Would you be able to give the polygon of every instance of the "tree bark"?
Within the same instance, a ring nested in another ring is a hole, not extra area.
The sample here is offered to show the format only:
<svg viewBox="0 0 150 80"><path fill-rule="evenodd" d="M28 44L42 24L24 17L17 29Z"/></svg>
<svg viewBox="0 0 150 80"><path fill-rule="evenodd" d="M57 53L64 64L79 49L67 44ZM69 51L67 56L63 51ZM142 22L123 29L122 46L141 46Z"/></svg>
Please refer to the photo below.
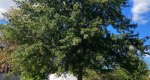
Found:
<svg viewBox="0 0 150 80"><path fill-rule="evenodd" d="M78 71L78 74L77 79L79 80L83 80L83 68L81 66Z"/></svg>

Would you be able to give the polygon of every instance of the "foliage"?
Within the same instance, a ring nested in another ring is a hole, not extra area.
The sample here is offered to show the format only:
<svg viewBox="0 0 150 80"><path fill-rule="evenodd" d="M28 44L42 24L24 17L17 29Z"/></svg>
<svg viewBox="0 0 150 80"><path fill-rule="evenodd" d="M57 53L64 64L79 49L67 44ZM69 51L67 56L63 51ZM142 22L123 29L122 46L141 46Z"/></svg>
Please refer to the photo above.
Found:
<svg viewBox="0 0 150 80"><path fill-rule="evenodd" d="M48 74L53 73L57 73L70 72L77 76L78 80L82 80L82 77L86 75L87 72L86 69L93 70L97 73L105 73L114 70L118 67L120 67L126 70L130 73L134 73L138 68L134 66L137 65L133 63L137 60L137 63L141 61L141 56L145 55L144 49L145 51L144 41L138 38L138 34L133 33L136 26L132 25L130 27L130 20L121 13L122 7L126 7L127 1L128 0L66 0L30 0L20 1L16 0L17 8L10 11L6 16L9 20L9 24L4 26L3 31L4 29L2 39L8 41L12 41L17 45L16 49L12 51L12 61L14 64L14 68L16 68L20 74L21 77L25 79L30 78L33 80L41 80L46 79ZM111 26L118 31L118 34L111 33L108 28L108 26Z"/></svg>
<svg viewBox="0 0 150 80"><path fill-rule="evenodd" d="M4 68L4 67L8 66L9 60L10 62L10 57L8 53L5 51L0 50L0 72L2 72Z"/></svg>
<svg viewBox="0 0 150 80"><path fill-rule="evenodd" d="M4 43L2 40L1 43L0 47L2 48L0 49L0 72L2 72L3 71L4 67L8 67L9 66L10 67L11 56L10 57L11 53L15 47L15 45L12 46L12 45L8 45L6 44L7 46L4 46L4 44L1 44ZM9 46L9 47L8 47Z"/></svg>
<svg viewBox="0 0 150 80"><path fill-rule="evenodd" d="M87 71L88 73L87 74L89 75L86 75L85 80L147 80L148 76L148 70L145 63L143 61L139 61L139 63L134 66L134 67L137 69L133 71L135 72L130 73L130 72L123 68L119 68L119 66L117 69L110 71L112 72L101 73L97 73L94 71L89 70Z"/></svg>

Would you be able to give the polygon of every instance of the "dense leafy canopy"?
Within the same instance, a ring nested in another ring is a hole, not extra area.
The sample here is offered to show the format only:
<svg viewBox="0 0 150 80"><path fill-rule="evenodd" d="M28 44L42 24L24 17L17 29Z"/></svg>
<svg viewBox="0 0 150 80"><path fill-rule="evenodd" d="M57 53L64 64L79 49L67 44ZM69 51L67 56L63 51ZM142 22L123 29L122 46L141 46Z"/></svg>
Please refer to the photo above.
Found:
<svg viewBox="0 0 150 80"><path fill-rule="evenodd" d="M23 1L16 1L18 7L13 9L5 16L9 19L9 24L4 26L3 39L6 41L13 41L18 47L12 52L13 62L15 62L14 67L19 70L21 78L26 80L30 78L33 80L41 80L47 78L47 75L51 73L61 73L65 72L72 73L78 77L78 80L82 80L82 77L88 73L87 70L92 70L98 73L105 73L116 70L118 67L126 70L130 73L135 73L138 69L138 61L145 65L142 60L141 56L145 54L144 49L145 51L144 41L138 38L138 34L133 33L136 26L130 24L130 20L123 15L121 11L124 6L125 8L128 0L27 0ZM111 26L119 32L116 34L112 33L108 30L108 26ZM142 80L139 78L135 78L135 80ZM144 65L143 71L147 68Z"/></svg>

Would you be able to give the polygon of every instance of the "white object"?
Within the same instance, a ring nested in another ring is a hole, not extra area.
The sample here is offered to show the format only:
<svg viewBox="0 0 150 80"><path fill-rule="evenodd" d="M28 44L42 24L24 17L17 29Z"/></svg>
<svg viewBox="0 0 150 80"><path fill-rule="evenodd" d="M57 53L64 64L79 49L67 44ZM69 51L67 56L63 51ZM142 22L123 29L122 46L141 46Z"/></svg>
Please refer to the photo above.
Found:
<svg viewBox="0 0 150 80"><path fill-rule="evenodd" d="M76 80L78 79L74 76L70 74L63 74L60 76L55 75L57 74L50 74L49 76L49 80Z"/></svg>

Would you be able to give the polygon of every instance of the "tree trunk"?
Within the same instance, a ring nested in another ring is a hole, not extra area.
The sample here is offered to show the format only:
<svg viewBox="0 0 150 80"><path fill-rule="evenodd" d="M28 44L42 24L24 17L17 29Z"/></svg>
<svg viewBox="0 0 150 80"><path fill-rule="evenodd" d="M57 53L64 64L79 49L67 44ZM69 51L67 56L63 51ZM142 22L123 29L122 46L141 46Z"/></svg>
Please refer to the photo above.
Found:
<svg viewBox="0 0 150 80"><path fill-rule="evenodd" d="M77 79L79 80L83 80L83 68L81 66L78 71L78 74Z"/></svg>

